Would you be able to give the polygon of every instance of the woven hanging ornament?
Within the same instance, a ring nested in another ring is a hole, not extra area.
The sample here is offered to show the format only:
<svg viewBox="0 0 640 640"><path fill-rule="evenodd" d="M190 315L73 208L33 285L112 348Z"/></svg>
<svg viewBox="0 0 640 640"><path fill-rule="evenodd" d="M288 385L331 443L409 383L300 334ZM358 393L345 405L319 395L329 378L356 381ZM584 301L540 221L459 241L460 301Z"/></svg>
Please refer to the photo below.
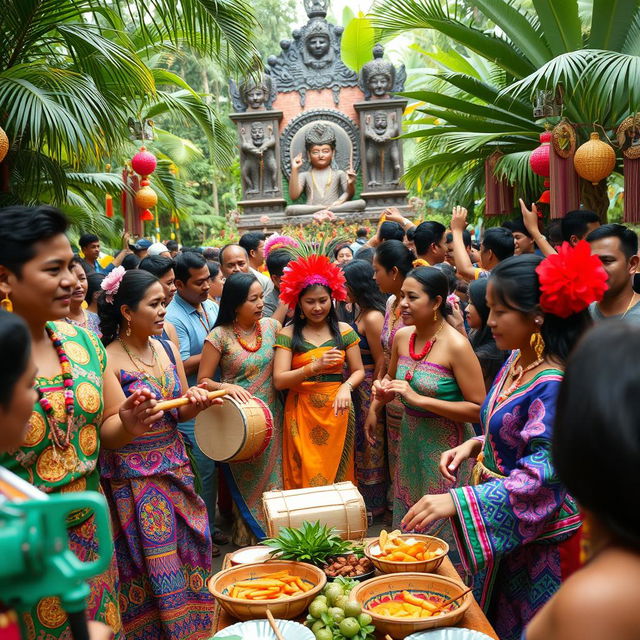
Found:
<svg viewBox="0 0 640 640"><path fill-rule="evenodd" d="M608 144L600 140L599 134L593 131L590 135L590 140L586 142L577 149L574 158L574 165L577 173L584 179L596 185L610 175L615 167L616 161L616 155L614 149Z"/></svg>
<svg viewBox="0 0 640 640"><path fill-rule="evenodd" d="M7 135L4 130L0 127L0 162L2 162L6 156L8 152L9 148L9 140Z"/></svg>

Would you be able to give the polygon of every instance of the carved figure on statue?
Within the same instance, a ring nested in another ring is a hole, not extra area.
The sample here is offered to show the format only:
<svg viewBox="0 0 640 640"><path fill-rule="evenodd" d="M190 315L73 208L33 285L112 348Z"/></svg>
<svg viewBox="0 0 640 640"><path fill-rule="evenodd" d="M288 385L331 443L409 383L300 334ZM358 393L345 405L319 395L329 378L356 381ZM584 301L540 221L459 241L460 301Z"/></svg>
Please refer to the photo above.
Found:
<svg viewBox="0 0 640 640"><path fill-rule="evenodd" d="M317 123L309 128L305 135L305 146L311 167L309 171L299 172L304 164L303 154L299 153L292 161L289 185L289 194L292 200L297 199L304 192L307 200L305 205L291 205L285 209L285 215L295 215L312 214L319 211L328 210L334 212L352 212L363 211L366 203L362 200L352 200L355 191L356 175L351 162L347 172L332 167L336 146L336 136L331 124Z"/></svg>
<svg viewBox="0 0 640 640"><path fill-rule="evenodd" d="M401 167L398 141L394 139L399 135L399 129L395 113L380 110L366 115L364 131L365 143L365 150L368 172L368 187L374 187L389 184L395 185L399 183ZM385 165L391 167L389 179L385 173ZM390 162L386 164L387 156Z"/></svg>
<svg viewBox="0 0 640 640"><path fill-rule="evenodd" d="M235 110L239 112L254 112L270 110L275 99L276 93L275 85L271 77L263 73L257 77L246 77L238 87L232 79L230 82L230 92L233 105Z"/></svg>
<svg viewBox="0 0 640 640"><path fill-rule="evenodd" d="M365 100L385 100L390 98L392 93L402 91L406 80L406 71L403 64L397 70L392 63L383 59L384 49L379 43L373 49L374 60L367 63L362 67L359 84L365 95Z"/></svg>
<svg viewBox="0 0 640 640"><path fill-rule="evenodd" d="M276 141L272 126L268 126L265 134L265 122L253 122L251 126L249 137L244 126L241 130L242 176L246 195L255 195L261 193L275 193L279 191L278 180L278 167L275 153Z"/></svg>

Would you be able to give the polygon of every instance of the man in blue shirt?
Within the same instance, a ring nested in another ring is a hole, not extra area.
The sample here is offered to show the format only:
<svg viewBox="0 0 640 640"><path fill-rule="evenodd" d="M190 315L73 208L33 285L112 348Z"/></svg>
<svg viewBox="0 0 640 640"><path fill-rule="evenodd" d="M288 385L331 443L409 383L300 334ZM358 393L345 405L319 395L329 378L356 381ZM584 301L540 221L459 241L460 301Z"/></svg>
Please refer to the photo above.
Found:
<svg viewBox="0 0 640 640"><path fill-rule="evenodd" d="M218 312L217 305L208 299L210 284L210 276L206 261L202 255L194 252L180 253L176 258L174 272L177 292L167 309L166 319L174 325L179 340L180 352L189 386L197 385L197 376L203 345L206 337L215 324ZM195 420L179 423L179 429L191 446L202 485L202 496L208 509L210 528L214 541L224 544L224 536L215 530L215 512L217 491L215 462L203 454L198 446L194 436ZM214 555L219 555L219 550L214 545Z"/></svg>

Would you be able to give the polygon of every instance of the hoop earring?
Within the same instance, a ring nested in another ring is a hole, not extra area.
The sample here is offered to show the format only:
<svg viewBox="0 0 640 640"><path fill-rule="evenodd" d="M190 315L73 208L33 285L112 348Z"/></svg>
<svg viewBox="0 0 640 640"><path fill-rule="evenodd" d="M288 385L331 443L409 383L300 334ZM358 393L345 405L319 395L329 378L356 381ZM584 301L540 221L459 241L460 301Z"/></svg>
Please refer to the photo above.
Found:
<svg viewBox="0 0 640 640"><path fill-rule="evenodd" d="M530 345L533 349L535 353L538 360L542 359L544 353L545 347L545 343L541 333L538 331L531 335L530 341Z"/></svg>
<svg viewBox="0 0 640 640"><path fill-rule="evenodd" d="M127 320L127 327L125 333L125 334L128 338L131 334L131 329L130 320Z"/></svg>
<svg viewBox="0 0 640 640"><path fill-rule="evenodd" d="M13 306L12 302L9 297L8 294L5 294L5 298L1 300L0 301L0 307L4 310L8 312L13 312Z"/></svg>

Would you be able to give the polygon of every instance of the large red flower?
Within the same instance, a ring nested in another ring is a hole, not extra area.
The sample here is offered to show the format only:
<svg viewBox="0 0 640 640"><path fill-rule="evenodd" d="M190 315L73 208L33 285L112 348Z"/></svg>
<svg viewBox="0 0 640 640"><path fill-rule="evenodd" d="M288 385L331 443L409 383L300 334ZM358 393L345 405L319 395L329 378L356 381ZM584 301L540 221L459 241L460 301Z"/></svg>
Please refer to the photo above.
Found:
<svg viewBox="0 0 640 640"><path fill-rule="evenodd" d="M541 262L536 269L539 278L541 291L540 304L543 311L551 313L562 318L566 318L585 309L593 302L601 300L607 288L607 275L599 258L591 254L590 246L585 240L581 240L574 248L567 241L559 248L557 254L550 255Z"/></svg>
<svg viewBox="0 0 640 640"><path fill-rule="evenodd" d="M301 291L312 284L321 284L329 288L334 299L338 301L346 301L345 277L339 267L332 263L326 255L310 255L290 262L285 269L280 286L280 299L292 309L296 306Z"/></svg>

